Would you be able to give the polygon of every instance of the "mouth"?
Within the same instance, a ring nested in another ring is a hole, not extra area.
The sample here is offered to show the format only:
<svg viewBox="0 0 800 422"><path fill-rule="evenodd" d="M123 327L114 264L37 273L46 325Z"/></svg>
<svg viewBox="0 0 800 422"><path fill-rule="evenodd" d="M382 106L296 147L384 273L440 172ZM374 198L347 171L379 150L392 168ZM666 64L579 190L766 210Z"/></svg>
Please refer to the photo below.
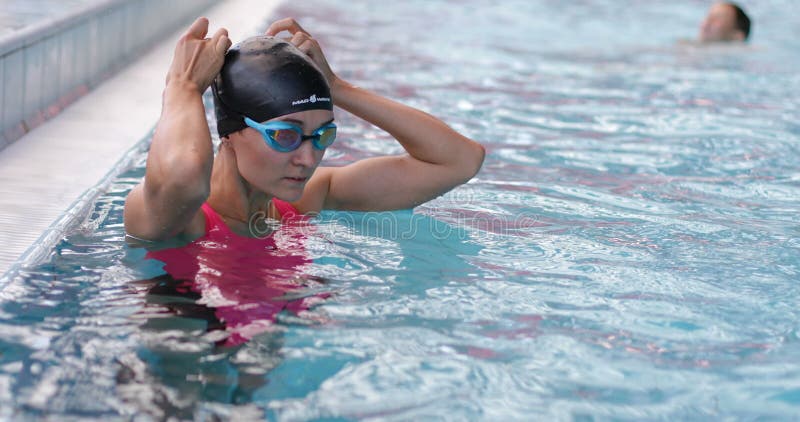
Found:
<svg viewBox="0 0 800 422"><path fill-rule="evenodd" d="M308 177L285 177L284 179L294 183L305 183L308 179Z"/></svg>

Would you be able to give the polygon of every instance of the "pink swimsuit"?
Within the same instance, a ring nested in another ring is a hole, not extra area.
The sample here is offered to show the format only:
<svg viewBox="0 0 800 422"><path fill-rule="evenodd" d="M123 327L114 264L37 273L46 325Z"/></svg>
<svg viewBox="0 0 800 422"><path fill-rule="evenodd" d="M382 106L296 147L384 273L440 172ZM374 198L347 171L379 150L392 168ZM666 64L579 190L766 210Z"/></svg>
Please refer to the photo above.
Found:
<svg viewBox="0 0 800 422"><path fill-rule="evenodd" d="M273 203L281 215L281 225L275 232L263 238L243 237L232 232L217 213L207 203L201 207L206 219L206 227L204 235L185 246L148 252L147 257L165 262L163 269L175 279L188 281L190 289L202 296L197 303L215 309L215 314L224 324L229 335L223 344L234 345L243 343L256 334L269 330L278 314L285 309L295 313L308 309L315 297L297 297L300 292L309 287L309 278L304 275L304 267L312 261L306 256L304 231L311 229L306 217L301 214L289 203L273 198Z"/></svg>

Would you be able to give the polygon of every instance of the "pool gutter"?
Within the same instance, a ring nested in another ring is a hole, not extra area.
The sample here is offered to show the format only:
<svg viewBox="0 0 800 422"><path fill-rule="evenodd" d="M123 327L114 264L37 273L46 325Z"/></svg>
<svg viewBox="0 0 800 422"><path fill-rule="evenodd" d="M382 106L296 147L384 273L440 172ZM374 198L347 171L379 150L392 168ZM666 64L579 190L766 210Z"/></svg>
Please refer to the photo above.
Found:
<svg viewBox="0 0 800 422"><path fill-rule="evenodd" d="M39 262L50 254L53 246L63 235L64 231L84 218L88 207L118 173L126 168L131 154L152 129L158 119L165 74L169 66L175 43L185 29L186 23L182 21L179 29L163 39L152 49L65 108L49 120L31 130L0 151L0 280L0 291L21 267ZM221 26L228 29L231 39L235 42L262 29L279 4L280 0L227 0L202 13L210 19L212 33Z"/></svg>
<svg viewBox="0 0 800 422"><path fill-rule="evenodd" d="M3 88L0 92L0 149L12 143L53 116L107 77L175 30L214 4L214 0L172 0L168 11L164 12L159 0L96 0L90 4L54 18L45 19L0 37L0 78Z"/></svg>

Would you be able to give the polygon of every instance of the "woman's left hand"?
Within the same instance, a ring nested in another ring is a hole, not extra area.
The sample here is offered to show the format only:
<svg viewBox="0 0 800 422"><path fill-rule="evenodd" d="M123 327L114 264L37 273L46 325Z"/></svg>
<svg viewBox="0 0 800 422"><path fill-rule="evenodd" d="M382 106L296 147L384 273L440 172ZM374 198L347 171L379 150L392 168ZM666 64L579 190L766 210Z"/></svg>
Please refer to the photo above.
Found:
<svg viewBox="0 0 800 422"><path fill-rule="evenodd" d="M300 50L311 58L320 69L325 77L332 90L338 77L334 74L327 61L318 42L292 18L286 18L273 22L266 31L266 35L275 36L283 31L289 32L292 36L286 40L294 45Z"/></svg>
<svg viewBox="0 0 800 422"><path fill-rule="evenodd" d="M407 154L367 158L345 166L319 168L308 182L303 198L295 204L302 213L315 212L325 209L376 211L410 208L432 199L469 180L480 170L486 151L480 144L456 132L440 120L429 114L351 85L337 77L331 69L317 41L291 17L272 23L265 34L273 36L287 30L292 36L286 39L311 58L320 69L328 82L335 105L388 132L403 146Z"/></svg>

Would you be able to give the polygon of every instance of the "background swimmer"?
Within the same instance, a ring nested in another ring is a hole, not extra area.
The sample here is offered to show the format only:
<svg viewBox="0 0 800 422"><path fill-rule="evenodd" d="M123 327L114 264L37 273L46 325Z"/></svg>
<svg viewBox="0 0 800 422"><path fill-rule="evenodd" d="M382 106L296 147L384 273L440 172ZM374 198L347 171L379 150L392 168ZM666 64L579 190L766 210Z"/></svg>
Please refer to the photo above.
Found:
<svg viewBox="0 0 800 422"><path fill-rule="evenodd" d="M726 2L717 2L709 10L707 15L701 24L698 37L698 41L702 43L723 42L743 42L747 40L750 34L751 22L749 18L742 8L734 3Z"/></svg>

